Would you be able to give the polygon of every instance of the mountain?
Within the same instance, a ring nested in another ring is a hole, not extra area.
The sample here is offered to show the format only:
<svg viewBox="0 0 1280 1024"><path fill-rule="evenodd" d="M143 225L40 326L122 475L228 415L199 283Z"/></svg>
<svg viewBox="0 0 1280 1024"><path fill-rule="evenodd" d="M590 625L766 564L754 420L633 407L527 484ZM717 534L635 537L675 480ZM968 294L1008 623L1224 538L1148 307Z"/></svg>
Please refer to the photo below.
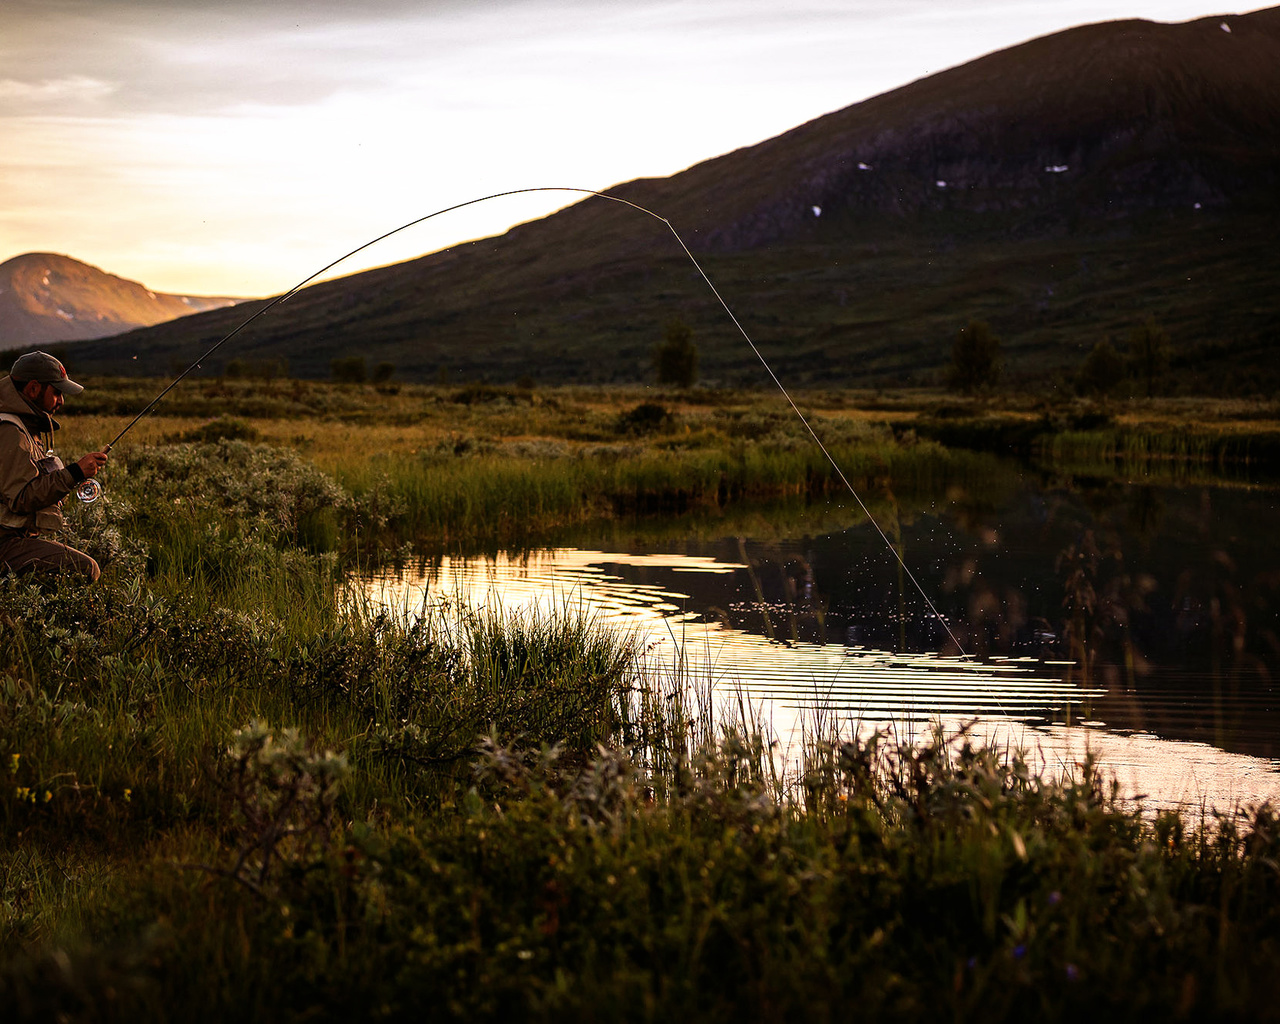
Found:
<svg viewBox="0 0 1280 1024"><path fill-rule="evenodd" d="M806 123L774 139L706 161L670 178L631 180L609 193L657 212L679 231L782 379L795 383L922 382L937 379L958 328L972 318L986 319L1004 340L1006 364L1013 378L1042 379L1068 371L1103 337L1121 341L1132 326L1153 315L1170 333L1180 374L1198 386L1221 389L1280 387L1267 357L1280 341L1280 268L1280 8L1178 24L1131 20L1083 26L1003 50ZM353 354L397 363L401 377L639 381L650 376L650 354L665 321L677 315L694 327L705 376L727 381L760 381L755 359L664 225L622 205L591 198L496 237L308 288L255 323L218 357L286 358L293 373L325 376L331 358ZM137 373L193 360L252 309L243 305L76 347L80 366L117 373L122 350Z"/></svg>
<svg viewBox="0 0 1280 1024"><path fill-rule="evenodd" d="M29 349L60 342L110 336L135 327L151 325L194 313L227 306L239 301L232 298L183 296L152 292L139 283L124 279L66 256L49 253L27 253L0 264L0 346L10 349Z"/></svg>

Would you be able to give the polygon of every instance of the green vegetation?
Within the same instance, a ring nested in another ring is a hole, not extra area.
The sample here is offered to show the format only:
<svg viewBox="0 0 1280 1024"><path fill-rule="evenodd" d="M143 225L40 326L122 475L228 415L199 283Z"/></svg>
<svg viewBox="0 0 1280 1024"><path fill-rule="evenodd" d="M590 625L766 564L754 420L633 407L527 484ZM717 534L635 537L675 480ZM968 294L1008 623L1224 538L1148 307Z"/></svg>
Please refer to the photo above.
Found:
<svg viewBox="0 0 1280 1024"><path fill-rule="evenodd" d="M409 541L424 547L461 542L525 543L556 529L648 513L721 515L746 502L788 500L801 503L842 492L840 479L781 401L765 396L683 390L636 403L647 391L539 391L471 385L456 389L331 385L296 382L227 381L214 385L193 384L174 390L172 408L187 416L145 419L118 447L104 482L109 493L129 502L127 516L168 518L179 508L206 552L209 538L231 534L271 504L297 500L306 510L288 541L319 551L389 553ZM992 461L916 439L898 439L890 425L852 409L841 399L814 420L847 476L868 493L890 480L898 497L935 492L951 478L1001 475ZM114 414L128 407L127 393L105 384L94 387L84 414L66 418L60 447L94 446L119 431L120 421L91 414L95 400ZM190 416L214 408L222 415L202 420Z"/></svg>
<svg viewBox="0 0 1280 1024"><path fill-rule="evenodd" d="M791 388L928 386L943 382L957 328L972 319L988 322L1003 342L1006 385L1042 388L1075 371L1094 344L1106 338L1122 349L1134 324L1153 314L1170 336L1170 365L1162 394L1273 397L1280 389L1280 361L1271 358L1280 320L1272 283L1280 272L1280 257L1265 215L1229 219L1162 220L1130 235L1099 229L1044 239L1008 237L984 220L906 232L860 221L820 246L773 246L741 254L698 254L706 270L779 377ZM544 386L615 383L633 386L652 378L652 347L676 309L697 337L700 379L741 387L766 387L768 376L683 255L666 248L614 263L603 240L610 238L594 211L583 223L600 225L567 242L518 235L505 237L500 253L477 247L464 276L460 262L441 266L432 276L448 276L431 292L447 305L420 309L423 267L406 263L401 282L373 323L341 312L347 287L323 284L313 300L300 296L255 323L298 376L324 380L333 358L365 350L371 363L392 361L400 381L421 383L477 380L510 383L526 376ZM131 371L160 374L190 363L253 310L246 303L231 310L175 321L130 336L128 346L140 359L123 367L118 341L77 343L66 355L73 376ZM619 237L631 238L644 229L630 221L613 225ZM937 260L935 232L947 236L948 257Z"/></svg>
<svg viewBox="0 0 1280 1024"><path fill-rule="evenodd" d="M224 377L235 380L249 378L255 378L265 380L273 380L287 376L288 368L287 360L283 358L251 359L236 357L228 360L223 369Z"/></svg>
<svg viewBox="0 0 1280 1024"><path fill-rule="evenodd" d="M128 501L128 516L143 516L153 493L166 503L156 514L163 520L178 510L205 518L193 531L202 538L241 515L223 496L260 490L259 503L297 473L323 480L304 501L315 505L288 542L349 556L382 557L410 542L422 549L461 543L532 544L552 531L652 513L722 519L753 503L788 503L798 511L841 503L844 487L780 395L714 389L516 388L474 384L453 388L406 384L350 385L297 381L184 382L122 441L103 480L110 494ZM964 400L933 392L831 392L804 392L801 406L861 496L873 501L891 493L895 501L931 500L951 487L980 490L1010 486L1016 471L996 457L1028 459L1046 472L1135 479L1226 480L1272 473L1280 462L1280 410L1269 402L1162 399L1150 401L1049 400L992 393ZM99 446L151 398L159 385L129 381L94 381L64 417L58 448L65 452ZM181 450L174 441L207 446Z"/></svg>
<svg viewBox="0 0 1280 1024"><path fill-rule="evenodd" d="M880 736L817 736L799 770L780 774L752 723L691 719L680 679L644 673L630 644L568 614L544 621L428 615L415 623L314 600L329 579L298 552L291 577L265 573L233 602L303 606L291 620L219 606L221 592L165 576L129 583L112 573L94 590L0 584L2 710L0 824L4 832L0 991L11 1020L404 1019L762 1019L834 1019L854 1005L879 1019L907 1020L932 1011L960 1019L1072 1019L1085 1009L1108 1020L1145 1014L1267 1018L1274 1009L1280 826L1268 808L1199 822L1124 808L1092 766L1061 782L1032 777L1021 759L974 747L959 736L899 749Z"/></svg>
<svg viewBox="0 0 1280 1024"><path fill-rule="evenodd" d="M967 326L960 329L953 344L951 362L947 377L948 387L969 394L993 386L999 378L1001 367L1000 341L992 332L988 323L981 321L970 321Z"/></svg>
<svg viewBox="0 0 1280 1024"><path fill-rule="evenodd" d="M674 318L668 322L664 330L663 340L655 347L654 356L657 383L674 385L683 388L691 387L696 381L698 374L698 351L693 339L693 331L682 319Z"/></svg>
<svg viewBox="0 0 1280 1024"><path fill-rule="evenodd" d="M330 360L330 375L333 380L342 383L364 383L368 378L365 358L361 356L346 356Z"/></svg>
<svg viewBox="0 0 1280 1024"><path fill-rule="evenodd" d="M146 419L113 457L104 502L76 510L76 539L110 564L95 588L0 579L0 1004L19 1021L358 1019L837 1019L852 1011L898 1021L938 1012L955 1019L1273 1017L1280 983L1271 967L1280 949L1280 825L1269 807L1189 819L1125 806L1091 764L1064 778L1035 777L1020 757L944 736L912 749L813 722L800 765L775 762L761 725L743 717L716 721L690 680L568 608L537 618L431 608L391 615L344 584L343 560L394 557L402 541L496 538L650 510L730 517L741 499L764 496L804 504L832 483L775 399L731 393L320 385L245 380L179 387L173 405L190 416ZM1144 404L1131 424L1123 407L1076 406L1071 418L932 395L831 395L804 395L806 410L858 485L905 503L961 485L989 495L1010 480L999 459L922 440L922 428L1039 430L1041 457L1097 463L1119 456L1087 448L1091 437L1157 435L1155 416L1168 416L1209 438L1272 432L1270 407ZM130 396L99 385L82 396L102 404L66 421L62 450L113 433ZM1177 464L1198 466L1194 444Z"/></svg>
<svg viewBox="0 0 1280 1024"><path fill-rule="evenodd" d="M1128 349L1131 368L1134 374L1143 381L1148 399L1154 395L1156 378L1169 367L1169 338L1167 333L1156 321L1154 317L1148 317L1143 323L1130 331Z"/></svg>
<svg viewBox="0 0 1280 1024"><path fill-rule="evenodd" d="M1082 395L1105 395L1116 390L1122 382L1127 369L1124 359L1109 341L1104 340L1095 344L1082 364L1077 377L1076 388Z"/></svg>

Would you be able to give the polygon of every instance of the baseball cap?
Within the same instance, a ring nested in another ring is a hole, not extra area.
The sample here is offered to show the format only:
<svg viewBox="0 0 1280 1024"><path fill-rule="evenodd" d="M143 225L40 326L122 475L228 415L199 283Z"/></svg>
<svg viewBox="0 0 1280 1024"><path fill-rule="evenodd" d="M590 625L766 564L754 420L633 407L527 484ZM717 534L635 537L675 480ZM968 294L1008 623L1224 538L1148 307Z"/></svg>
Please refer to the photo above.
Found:
<svg viewBox="0 0 1280 1024"><path fill-rule="evenodd" d="M10 371L11 378L20 381L35 381L49 385L64 395L78 395L84 390L83 386L69 379L64 366L58 359L47 353L37 351L22 355L13 364Z"/></svg>

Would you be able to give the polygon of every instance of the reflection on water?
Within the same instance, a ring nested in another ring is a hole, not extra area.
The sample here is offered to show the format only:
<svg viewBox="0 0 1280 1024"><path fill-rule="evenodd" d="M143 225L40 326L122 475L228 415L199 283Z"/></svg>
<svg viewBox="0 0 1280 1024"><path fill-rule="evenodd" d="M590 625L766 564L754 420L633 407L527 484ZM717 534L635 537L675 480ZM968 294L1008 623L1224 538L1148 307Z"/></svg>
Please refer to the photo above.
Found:
<svg viewBox="0 0 1280 1024"><path fill-rule="evenodd" d="M1073 768L1092 752L1130 795L1145 794L1153 804L1220 807L1280 797L1276 744L1279 737L1266 643L1275 644L1274 622L1256 611L1275 591L1275 556L1257 534L1230 530L1255 516L1267 495L1215 495L1218 505L1236 506L1232 516L1210 515L1215 531L1203 530L1207 497L1188 502L1160 494L1106 501L1033 491L1007 509L986 509L960 495L909 516L894 511L891 535L974 659L904 652L945 649L947 633L902 585L880 542L866 526L793 542L754 543L746 539L698 540L655 552L635 537L626 552L569 548L465 558L442 556L413 571L371 580L374 596L399 607L415 607L422 599L515 610L570 605L637 631L658 665L680 658L724 700L750 700L785 741L799 741L806 713L822 707L853 721L911 736L939 721L949 730L974 720L976 732L1002 745L1026 749L1048 772ZM1191 529L1201 542L1180 549L1168 542ZM1253 562L1242 563L1223 553L1228 542Z"/></svg>

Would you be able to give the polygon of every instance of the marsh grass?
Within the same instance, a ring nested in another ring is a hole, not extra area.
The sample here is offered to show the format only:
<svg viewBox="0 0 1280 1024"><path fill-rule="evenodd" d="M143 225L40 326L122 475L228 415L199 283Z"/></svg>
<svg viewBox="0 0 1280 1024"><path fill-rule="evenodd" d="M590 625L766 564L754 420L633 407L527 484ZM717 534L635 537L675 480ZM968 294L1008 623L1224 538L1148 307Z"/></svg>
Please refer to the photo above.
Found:
<svg viewBox="0 0 1280 1024"><path fill-rule="evenodd" d="M1152 482L1220 482L1228 485L1274 475L1280 464L1280 420L1274 404L1183 399L1140 403L1065 402L1028 408L970 405L925 407L909 426L915 432L949 447L1013 455L1058 474L1136 479Z"/></svg>
<svg viewBox="0 0 1280 1024"><path fill-rule="evenodd" d="M313 550L333 550L357 538L370 558L410 542L427 547L444 543L520 543L549 531L638 515L713 514L758 501L840 499L842 487L780 395L761 392L569 387L531 390L472 385L458 387L339 385L310 381L186 381L124 439L104 479L109 491L144 504L147 480L129 480L123 463L176 458L157 455L185 438L199 458L238 443L275 454L259 456L255 487L275 487L267 462L293 456L347 493L294 523L295 541ZM863 498L942 491L998 472L981 464L980 453L1036 460L1047 472L1156 479L1234 480L1271 471L1279 457L1280 418L1274 402L1166 399L1101 402L1010 394L969 401L930 392L813 391L798 397L818 432ZM161 381L99 380L69 408L58 445L65 451L98 446L149 400ZM626 426L637 409L660 406L667 415L655 430L637 433ZM191 476L209 493L226 475L191 465Z"/></svg>
<svg viewBox="0 0 1280 1024"><path fill-rule="evenodd" d="M1081 475L1100 472L1127 479L1162 480L1180 484L1202 482L1245 482L1274 471L1280 463L1280 434L1179 428L1164 430L1141 427L1123 430L1061 433L1042 439L1038 458L1057 470Z"/></svg>
<svg viewBox="0 0 1280 1024"><path fill-rule="evenodd" d="M430 605L393 611L351 596L338 557L406 518L457 532L505 504L559 523L585 492L635 509L649 501L718 502L722 482L808 493L830 486L813 460L761 410L741 409L736 442L710 446L735 407L708 403L688 433L657 434L640 446L608 432L618 413L604 397L581 394L546 411L567 418L544 459L503 448L550 441L526 436L429 451L367 471L324 449L354 427L316 429L312 445L281 443L266 419L253 423L264 439L122 445L108 502L80 513L74 529L114 560L97 586L0 579L0 1004L14 1021L430 1020L907 1019L1275 1019L1280 991L1280 823L1269 806L1191 817L1142 814L1090 762L1062 777L1034 773L1021 755L938 733L910 745L817 717L802 751L781 759L756 708L718 701L682 660L654 667L630 637L605 630L569 605L537 617ZM859 480L884 483L897 501L963 480L1003 481L988 456L950 452L847 419L842 451ZM448 407L480 413L500 400L475 395ZM332 394L338 414L359 413L359 395ZM502 417L543 407L502 397ZM519 476L519 461L531 461L550 483Z"/></svg>
<svg viewBox="0 0 1280 1024"><path fill-rule="evenodd" d="M1131 1019L1135 1014L1264 1018L1274 997L1276 820L1268 809L1223 817L1198 830L1170 813L1150 819L1117 801L1114 787L1088 762L1071 777L1034 776L1023 759L938 733L918 744L897 744L882 734L820 730L797 778L779 778L768 742L747 716L710 728L688 719L665 735L664 762L614 740L590 748L482 737L449 799L411 807L381 804L379 786L367 782L345 795L326 842L288 855L251 887L237 882L226 869L246 842L243 824L167 831L79 903L54 952L37 942L11 961L0 985L21 1020L62 1013L67 1019L167 1019L178 1005L189 1019L354 1018L374 1009L388 1019L670 1019L836 1019L854 1005L877 1019L905 1020L936 1012L958 1019L1076 1018ZM491 623L473 641L507 664L528 639L496 638ZM365 756L351 748L353 776Z"/></svg>
<svg viewBox="0 0 1280 1024"><path fill-rule="evenodd" d="M1 824L4 834L0 991L16 1020L168 1020L179 1006L188 1020L364 1017L457 1019L534 1018L834 1019L854 1004L878 1018L907 1019L930 1011L968 1018L1171 1015L1265 1016L1276 994L1278 825L1267 807L1198 825L1168 814L1144 818L1089 764L1066 778L1036 776L1021 757L940 733L914 745L816 719L796 768L781 767L764 723L745 700L713 715L710 689L680 661L648 667L631 639L602 630L567 605L542 618L424 606L401 616L341 601L305 627L167 596L110 579L90 590L7 582L0 586L0 629L4 629ZM333 751L344 759L340 786L299 818L318 841L274 845L271 859L258 858L279 792ZM254 737L276 736L291 775L244 773L246 722L296 725L296 734L258 724Z"/></svg>
<svg viewBox="0 0 1280 1024"><path fill-rule="evenodd" d="M667 432L639 437L617 430L619 396L571 393L531 405L457 404L438 394L419 396L424 420L401 428L378 422L216 419L197 426L172 417L145 421L117 451L104 482L123 533L151 536L149 570L154 574L223 576L239 572L235 550L244 543L339 553L345 558L382 559L410 544L426 550L446 544L524 543L553 531L639 517L719 515L759 502L851 502L841 479L788 412L756 396L734 404L672 404L674 427ZM867 501L891 491L898 497L933 496L953 485L983 487L1001 472L989 457L950 451L933 442L895 438L891 429L840 406L814 421L843 473ZM69 421L62 447L71 450L114 425L96 415ZM84 520L91 525L102 512L91 509Z"/></svg>
<svg viewBox="0 0 1280 1024"><path fill-rule="evenodd" d="M382 807L407 807L451 797L481 734L493 730L585 755L595 744L635 730L630 641L598 629L569 610L548 620L436 612L409 621L338 604L285 618L206 606L211 594L160 596L148 588L110 582L88 591L68 585L49 588L11 579L0 584L0 629L4 631L0 755L7 776L0 794L1 827L37 852L54 850L90 864L126 859L155 840L188 827L217 837L222 803L216 784L216 744L246 721L293 721L349 751L362 773L348 788L347 798ZM24 882L13 889L24 897L6 904L3 943L45 933L76 886L47 890L43 899ZM7 870L44 862L19 847Z"/></svg>

